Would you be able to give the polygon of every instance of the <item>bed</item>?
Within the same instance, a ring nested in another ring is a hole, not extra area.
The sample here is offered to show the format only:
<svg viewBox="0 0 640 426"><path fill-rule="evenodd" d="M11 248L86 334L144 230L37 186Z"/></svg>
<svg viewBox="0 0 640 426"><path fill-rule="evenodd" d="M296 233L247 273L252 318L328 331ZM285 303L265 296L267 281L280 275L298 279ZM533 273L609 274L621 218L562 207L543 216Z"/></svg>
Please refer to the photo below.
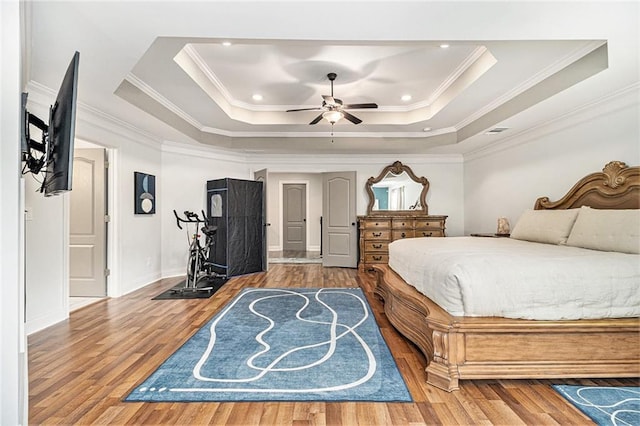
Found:
<svg viewBox="0 0 640 426"><path fill-rule="evenodd" d="M374 269L377 275L375 293L383 299L385 313L392 325L419 348L426 358L427 383L448 391L458 390L459 380L478 379L636 377L640 376L640 322L637 299L626 306L603 313L597 309L577 317L570 310L557 312L546 309L551 303L547 299L533 307L544 307L539 311L525 311L475 310L475 304L485 308L487 297L478 297L466 305L456 307L452 300L436 295L442 306L420 292L389 265L375 265ZM627 167L623 162L614 161L607 164L602 171L588 175L575 184L564 197L554 203L545 197L536 200L533 211L540 215L542 211L556 211L560 215L571 214L561 210L596 212L640 209L640 167ZM621 284L607 279L608 287L622 289L618 299L638 298L640 287L633 265L640 257L636 254L613 255L625 265L616 268L631 268L631 282ZM538 242L513 241L509 238L459 237L471 246L486 245L496 252L516 250L509 244L539 246L549 245ZM552 249L578 253L582 251L596 258L606 254L600 250L566 247L566 240ZM403 258L400 250L394 250L391 244L389 264L402 269ZM544 277L544 285L553 287L555 283ZM419 244L418 239L397 244ZM493 289L486 293L498 295L502 292ZM441 283L432 281L431 287L437 289ZM574 229L579 226L576 219L571 225ZM612 302L615 306L621 302L614 297ZM411 282L414 278L403 271ZM439 239L452 241L458 237ZM510 287L504 294L514 293ZM481 258L479 264L489 261ZM601 264L609 264L606 258ZM416 252L415 246L408 251ZM484 250L470 247L478 252Z"/></svg>

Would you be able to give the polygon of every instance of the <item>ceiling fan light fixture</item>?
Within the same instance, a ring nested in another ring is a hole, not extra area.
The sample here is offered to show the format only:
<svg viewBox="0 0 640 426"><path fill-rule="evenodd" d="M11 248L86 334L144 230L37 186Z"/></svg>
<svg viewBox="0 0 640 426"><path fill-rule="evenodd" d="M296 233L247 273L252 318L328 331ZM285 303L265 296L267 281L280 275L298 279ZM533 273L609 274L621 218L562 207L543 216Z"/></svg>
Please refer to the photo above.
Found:
<svg viewBox="0 0 640 426"><path fill-rule="evenodd" d="M372 102L366 103L343 104L342 100L335 98L334 97L333 83L337 76L335 73L326 74L331 84L331 95L322 95L323 101L320 107L316 108L307 108L289 109L285 112L306 111L324 111L314 118L308 125L314 125L320 122L324 117L332 126L343 118L348 121L354 124L360 124L362 120L346 111L349 109L363 109L378 108L377 104Z"/></svg>
<svg viewBox="0 0 640 426"><path fill-rule="evenodd" d="M332 125L336 123L345 116L342 112L334 110L330 110L332 111L327 111L322 114L322 117L332 124Z"/></svg>

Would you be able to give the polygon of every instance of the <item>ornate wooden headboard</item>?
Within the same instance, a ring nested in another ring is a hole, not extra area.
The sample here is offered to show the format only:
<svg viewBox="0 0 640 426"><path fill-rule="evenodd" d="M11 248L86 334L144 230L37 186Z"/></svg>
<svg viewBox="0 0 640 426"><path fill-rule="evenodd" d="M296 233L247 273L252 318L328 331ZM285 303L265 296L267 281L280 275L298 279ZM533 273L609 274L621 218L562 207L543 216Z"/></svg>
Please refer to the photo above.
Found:
<svg viewBox="0 0 640 426"><path fill-rule="evenodd" d="M612 161L605 165L602 171L587 175L575 184L564 197L557 201L551 202L548 197L537 198L534 208L538 210L547 209L567 209L585 206L600 209L640 209L640 167L629 167L624 162Z"/></svg>

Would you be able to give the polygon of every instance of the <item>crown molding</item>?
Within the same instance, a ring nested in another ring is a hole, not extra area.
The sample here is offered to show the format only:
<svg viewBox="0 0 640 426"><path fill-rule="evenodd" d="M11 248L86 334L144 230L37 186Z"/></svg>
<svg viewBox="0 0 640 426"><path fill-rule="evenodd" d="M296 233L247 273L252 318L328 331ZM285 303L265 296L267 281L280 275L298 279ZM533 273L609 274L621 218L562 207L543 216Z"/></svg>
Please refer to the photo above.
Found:
<svg viewBox="0 0 640 426"><path fill-rule="evenodd" d="M477 46L474 50L454 71L448 78L444 80L429 98L423 103L414 104L410 110L417 109L420 107L425 107L434 103L438 98L444 94L449 87L459 79L464 72L465 72L489 50L484 46Z"/></svg>
<svg viewBox="0 0 640 426"><path fill-rule="evenodd" d="M214 147L205 145L199 146L172 141L164 141L161 147L162 153L176 154L201 158L212 159L236 163L244 165L247 163L247 155L244 153L240 153L233 151L222 150Z"/></svg>
<svg viewBox="0 0 640 426"><path fill-rule="evenodd" d="M127 122L112 116L98 109L78 101L77 104L77 120L96 127L125 138L131 141L145 145L158 150L163 139L155 135L138 128ZM48 109L54 103L57 92L35 81L31 81L27 84L26 89L29 94L27 102ZM82 130L76 127L76 136L87 141L96 141L89 135L83 134ZM108 145L108 142L100 141L100 145Z"/></svg>
<svg viewBox="0 0 640 426"><path fill-rule="evenodd" d="M327 134L316 132L252 132L232 131L206 126L200 123L194 118L174 104L135 75L130 72L125 78L125 80L140 90L152 99L160 104L165 108L182 119L201 132L234 138L266 138L270 137L285 138L297 138L301 137L310 138L324 138ZM451 132L456 130L452 128L445 128L427 132L334 132L334 137L347 138L360 138L364 137L373 138L422 138Z"/></svg>
<svg viewBox="0 0 640 426"><path fill-rule="evenodd" d="M189 43L183 47L173 60L218 107L232 119L250 123L241 117L253 113L283 113L286 109L305 108L314 108L318 105L256 105L236 100L198 52L194 45ZM490 54L488 49L484 46L477 46L438 87L427 100L403 106L380 106L375 112L379 114L390 113L420 113L425 118L432 118L435 113L431 109L431 104L445 97L459 79L486 54ZM176 106L137 77L130 75L126 80L200 131L230 137L323 137L318 135L313 136L303 133L291 134L287 132L236 132L203 125L187 113ZM397 137L408 138L425 136L419 133L415 134L398 132L381 135L377 133L371 133L366 137ZM446 105L449 101L445 100L442 105Z"/></svg>
<svg viewBox="0 0 640 426"><path fill-rule="evenodd" d="M312 108L318 105L256 105L236 100L212 70L208 66L206 62L192 45L194 44L187 44L183 49L184 52L195 66L201 71L229 105L250 111L259 112L263 111L272 112L281 112L284 110L298 108ZM477 46L463 61L436 89L427 100L403 106L380 106L377 111L386 112L408 112L424 108L428 109L431 104L436 100L470 67L488 50L485 46ZM181 64L177 64L184 70Z"/></svg>
<svg viewBox="0 0 640 426"><path fill-rule="evenodd" d="M280 112L288 108L284 108L280 106L266 105L255 105L236 100L231 94L213 71L208 66L204 60L193 46L193 44L188 44L182 49L192 62L203 74L215 88L230 106L256 112L264 111L271 112L271 111ZM189 75L179 62L179 66Z"/></svg>
<svg viewBox="0 0 640 426"><path fill-rule="evenodd" d="M197 129L203 131L204 126L194 118L166 98L133 73L129 73L125 78L126 81L130 83L155 101Z"/></svg>
<svg viewBox="0 0 640 426"><path fill-rule="evenodd" d="M433 130L428 132L341 132L333 131L333 138L425 138L455 132L457 131L453 127ZM220 134L226 136L238 138L320 138L327 138L327 134L331 132L329 128L326 132L226 132L222 133L210 132L208 133Z"/></svg>
<svg viewBox="0 0 640 426"><path fill-rule="evenodd" d="M614 111L633 105L638 105L640 97L640 81L614 92L559 116L530 128L503 138L490 145L465 153L464 158L465 162L473 161L535 141L546 135L555 133L564 129L572 127Z"/></svg>
<svg viewBox="0 0 640 426"><path fill-rule="evenodd" d="M320 155L302 154L292 154L285 157L277 154L257 154L255 155L248 155L246 162L249 165L256 165L261 166L268 165L268 169L275 168L273 171L277 171L279 167L284 167L290 170L292 165L299 166L306 169L310 166L321 166L328 171L334 168L328 169L327 165L353 166L354 165L364 166L369 165L388 165L390 162L390 154L373 154L369 155L357 154L346 155L344 154L324 154ZM393 157L394 160L398 160L412 164L450 164L463 163L464 159L461 154L418 154L406 155L402 154Z"/></svg>
<svg viewBox="0 0 640 426"><path fill-rule="evenodd" d="M454 126L456 129L460 129L484 116L497 108L501 105L538 84L542 81L592 52L607 42L603 40L593 40L578 48L569 54L541 70L517 86L502 95L475 112Z"/></svg>

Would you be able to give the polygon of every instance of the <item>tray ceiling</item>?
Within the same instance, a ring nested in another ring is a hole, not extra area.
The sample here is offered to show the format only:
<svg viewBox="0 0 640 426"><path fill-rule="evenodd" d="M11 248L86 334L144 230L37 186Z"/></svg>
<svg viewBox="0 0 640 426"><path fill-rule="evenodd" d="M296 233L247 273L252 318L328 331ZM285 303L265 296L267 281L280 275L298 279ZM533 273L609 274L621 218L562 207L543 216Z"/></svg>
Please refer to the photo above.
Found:
<svg viewBox="0 0 640 426"><path fill-rule="evenodd" d="M451 29L437 22L455 8L478 18L495 11L496 3L450 4L443 2L377 2L369 7L361 2L340 2L342 13L360 7L362 18L351 21L349 29L337 26L344 16L334 17L333 32L307 26L314 20L304 12L317 2L284 3L170 2L33 2L28 9L31 21L30 81L37 86L56 88L58 77L52 64L65 62L75 49L81 52L79 101L83 104L165 140L253 152L463 152L530 128L552 118L548 111L577 108L604 94L557 96L575 86L587 88L596 75L613 89L638 83L632 75L633 58L620 58L622 80L610 80L611 37L622 37L607 20L600 23L614 33L600 30L589 33L587 24L575 23L577 37L560 37L563 31L547 34L543 23L537 36L531 26L534 20L516 7L504 9L504 18L512 15L523 21L519 26L507 20L509 39L500 38L487 29L465 27L461 14L450 20ZM364 122L356 125L342 119L333 127L325 120L308 125L321 111L284 112L288 109L319 107L331 88L326 74L335 71L334 95L347 103L377 102L379 109L348 110ZM376 37L369 27L386 15L403 17L410 22L392 21ZM424 18L436 27L418 26L413 14L429 12ZM539 5L534 14L547 17L552 5ZM508 128L498 136L484 134L495 126ZM582 16L589 22L598 11L586 11ZM318 23L327 12L316 10ZM624 35L625 46L636 43ZM283 24L279 27L272 25L275 18ZM539 107L550 102L551 110ZM180 20L186 13L189 23Z"/></svg>

